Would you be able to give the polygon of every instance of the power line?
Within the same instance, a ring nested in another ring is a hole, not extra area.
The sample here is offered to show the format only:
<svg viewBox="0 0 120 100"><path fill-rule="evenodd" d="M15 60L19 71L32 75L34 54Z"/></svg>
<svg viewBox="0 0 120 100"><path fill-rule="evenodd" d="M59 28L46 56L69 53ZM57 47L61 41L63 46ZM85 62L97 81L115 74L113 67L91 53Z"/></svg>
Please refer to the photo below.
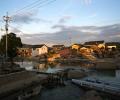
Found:
<svg viewBox="0 0 120 100"><path fill-rule="evenodd" d="M38 1L40 0L37 0L35 4L31 4L28 6L24 7L21 9L16 11L16 14L11 15L13 16L18 15L24 15L24 13L20 13L20 11L25 10L30 10L34 8L40 8L44 6L52 3L56 1L57 0L53 0L49 1L51 0L46 0L39 2ZM18 13L17 14L17 12L18 12Z"/></svg>
<svg viewBox="0 0 120 100"><path fill-rule="evenodd" d="M35 5L30 5L32 6L28 8L26 7L27 8L22 10L24 11L25 10L30 10L29 11L39 5L41 5L45 3L47 1L48 1L50 0L45 0L45 1L39 2ZM26 13L27 12L21 13L23 12L19 12L15 14L12 16L19 15L25 15Z"/></svg>
<svg viewBox="0 0 120 100"><path fill-rule="evenodd" d="M49 0L45 0L50 2L46 2L45 4L41 5L38 4L38 5L32 7L31 9L35 7L37 8L40 8L44 6L52 3L56 1L57 0L50 0L52 1ZM39 7L37 7L37 6L38 6Z"/></svg>
<svg viewBox="0 0 120 100"><path fill-rule="evenodd" d="M25 6L22 8L21 8L14 12L15 14L31 6L41 1L42 0L38 0L36 1L31 3L26 6Z"/></svg>

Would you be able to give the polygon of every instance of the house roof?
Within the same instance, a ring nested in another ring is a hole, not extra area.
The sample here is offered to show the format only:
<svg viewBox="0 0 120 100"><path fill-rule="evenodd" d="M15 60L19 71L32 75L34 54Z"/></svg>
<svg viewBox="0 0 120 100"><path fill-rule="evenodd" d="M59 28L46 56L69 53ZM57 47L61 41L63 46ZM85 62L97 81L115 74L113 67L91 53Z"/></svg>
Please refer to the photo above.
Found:
<svg viewBox="0 0 120 100"><path fill-rule="evenodd" d="M103 39L102 41L93 41L85 42L84 45L93 45L100 44L104 43Z"/></svg>
<svg viewBox="0 0 120 100"><path fill-rule="evenodd" d="M22 48L31 48L33 46L28 44L24 44L23 43Z"/></svg>
<svg viewBox="0 0 120 100"><path fill-rule="evenodd" d="M118 42L108 42L104 44L107 46L111 46L115 45L116 46L120 45L120 43Z"/></svg>
<svg viewBox="0 0 120 100"><path fill-rule="evenodd" d="M66 47L63 45L54 45L51 47Z"/></svg>
<svg viewBox="0 0 120 100"><path fill-rule="evenodd" d="M74 45L83 46L82 44L72 44Z"/></svg>
<svg viewBox="0 0 120 100"><path fill-rule="evenodd" d="M91 48L91 46L87 45L82 46L86 48Z"/></svg>
<svg viewBox="0 0 120 100"><path fill-rule="evenodd" d="M45 44L35 45L23 44L22 48L40 48L45 45L46 46Z"/></svg>
<svg viewBox="0 0 120 100"><path fill-rule="evenodd" d="M43 46L47 46L45 44L41 44L39 45L32 45L32 48L41 48Z"/></svg>

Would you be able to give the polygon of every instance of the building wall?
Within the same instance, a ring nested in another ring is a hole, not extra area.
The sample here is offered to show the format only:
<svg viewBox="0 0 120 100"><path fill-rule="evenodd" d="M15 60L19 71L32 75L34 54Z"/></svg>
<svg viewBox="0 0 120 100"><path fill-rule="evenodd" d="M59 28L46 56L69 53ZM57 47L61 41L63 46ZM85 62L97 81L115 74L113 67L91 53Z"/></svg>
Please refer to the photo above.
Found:
<svg viewBox="0 0 120 100"><path fill-rule="evenodd" d="M112 49L113 48L117 48L117 47L113 45L114 46L107 46L107 48Z"/></svg>
<svg viewBox="0 0 120 100"><path fill-rule="evenodd" d="M77 45L72 45L72 49L77 49L78 51L79 47L78 45Z"/></svg>
<svg viewBox="0 0 120 100"><path fill-rule="evenodd" d="M42 48L38 48L32 49L32 56L37 56L48 53L48 48L45 46L40 47Z"/></svg>
<svg viewBox="0 0 120 100"><path fill-rule="evenodd" d="M99 43L98 48L105 48L105 44L100 44Z"/></svg>
<svg viewBox="0 0 120 100"><path fill-rule="evenodd" d="M84 47L83 46L80 50L81 53L92 53L93 51L93 49Z"/></svg>
<svg viewBox="0 0 120 100"><path fill-rule="evenodd" d="M18 56L25 57L30 57L32 54L32 49L30 48L18 48Z"/></svg>
<svg viewBox="0 0 120 100"><path fill-rule="evenodd" d="M39 55L48 53L48 48L45 46L41 47L43 48L39 48Z"/></svg>
<svg viewBox="0 0 120 100"><path fill-rule="evenodd" d="M39 48L32 48L32 56L37 56Z"/></svg>

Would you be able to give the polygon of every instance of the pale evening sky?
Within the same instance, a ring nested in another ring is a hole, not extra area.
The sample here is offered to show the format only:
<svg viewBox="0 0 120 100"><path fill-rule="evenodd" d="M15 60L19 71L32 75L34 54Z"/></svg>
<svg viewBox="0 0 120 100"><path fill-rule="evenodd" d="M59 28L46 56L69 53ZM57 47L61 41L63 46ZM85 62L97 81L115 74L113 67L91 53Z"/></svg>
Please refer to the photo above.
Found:
<svg viewBox="0 0 120 100"><path fill-rule="evenodd" d="M10 21L9 31L15 32L17 35L21 37L23 42L25 43L32 44L38 44L45 43L49 45L54 44L69 44L71 40L73 44L74 43L78 43L87 41L92 40L97 40L114 41L120 41L120 12L119 14L120 6L120 0L1 0L0 3L0 25L3 29L4 28L4 24L2 20L2 17L8 12L11 17L11 23ZM5 31L0 31L1 35L3 35Z"/></svg>

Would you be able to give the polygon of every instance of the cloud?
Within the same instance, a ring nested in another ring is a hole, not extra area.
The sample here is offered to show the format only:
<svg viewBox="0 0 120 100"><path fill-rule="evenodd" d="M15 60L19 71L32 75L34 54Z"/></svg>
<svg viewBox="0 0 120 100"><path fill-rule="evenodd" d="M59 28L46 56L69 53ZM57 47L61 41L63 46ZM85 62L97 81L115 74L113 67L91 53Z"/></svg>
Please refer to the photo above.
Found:
<svg viewBox="0 0 120 100"><path fill-rule="evenodd" d="M58 22L58 23L63 24L65 23L73 17L68 15L67 16L63 16Z"/></svg>
<svg viewBox="0 0 120 100"><path fill-rule="evenodd" d="M23 42L25 43L36 44L40 44L44 43L49 45L54 44L63 44L67 45L71 43L69 42L72 41L72 43L77 43L96 40L114 41L120 41L120 24L113 24L115 25L99 26L67 26L63 25L59 26L56 27L60 29L61 30L52 33L50 34L51 33L35 34L30 34L25 35L25 34L21 36Z"/></svg>
<svg viewBox="0 0 120 100"><path fill-rule="evenodd" d="M13 22L16 23L21 23L28 24L32 22L39 23L37 22L50 23L52 22L41 18L34 17L37 15L37 12L33 11L31 12L25 12L22 14L17 14L12 17Z"/></svg>
<svg viewBox="0 0 120 100"><path fill-rule="evenodd" d="M89 16L87 17L91 18L95 18L97 15L97 13L94 13Z"/></svg>
<svg viewBox="0 0 120 100"><path fill-rule="evenodd" d="M92 2L92 0L83 0L86 5L90 5Z"/></svg>
<svg viewBox="0 0 120 100"><path fill-rule="evenodd" d="M18 33L22 32L17 28L13 27L10 27L10 32Z"/></svg>

